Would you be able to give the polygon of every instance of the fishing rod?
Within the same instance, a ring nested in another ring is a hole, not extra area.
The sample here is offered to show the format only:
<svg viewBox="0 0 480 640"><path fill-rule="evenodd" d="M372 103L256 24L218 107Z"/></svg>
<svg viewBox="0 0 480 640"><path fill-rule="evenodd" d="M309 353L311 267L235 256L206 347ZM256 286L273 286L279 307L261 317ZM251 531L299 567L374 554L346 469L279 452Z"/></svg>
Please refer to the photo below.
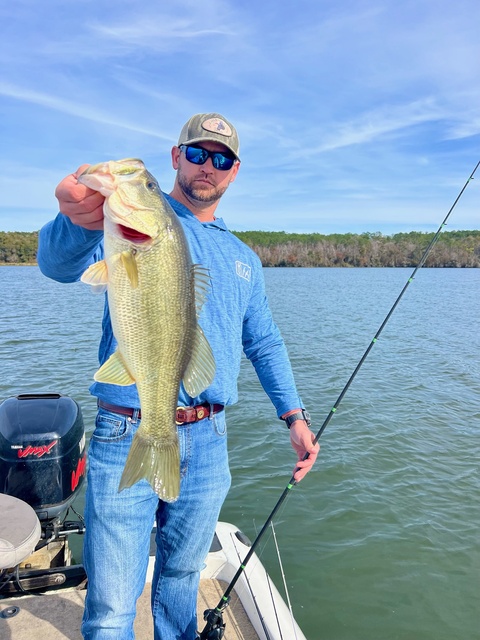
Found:
<svg viewBox="0 0 480 640"><path fill-rule="evenodd" d="M230 601L230 595L237 581L245 570L246 566L254 553L264 534L291 490L296 485L295 474L300 468L297 467L288 483L259 533L252 544L249 551L235 574L216 607L205 611L204 616L206 624L198 640L221 640L224 634L225 626L223 619L223 613ZM430 252L437 241L451 214L480 165L480 160L473 170L423 254L419 262L410 276L364 353L317 433L313 441L314 446L316 444L329 423L371 350L377 341L408 287L413 280L417 272L424 264ZM307 452L301 461L308 459L309 453Z"/></svg>

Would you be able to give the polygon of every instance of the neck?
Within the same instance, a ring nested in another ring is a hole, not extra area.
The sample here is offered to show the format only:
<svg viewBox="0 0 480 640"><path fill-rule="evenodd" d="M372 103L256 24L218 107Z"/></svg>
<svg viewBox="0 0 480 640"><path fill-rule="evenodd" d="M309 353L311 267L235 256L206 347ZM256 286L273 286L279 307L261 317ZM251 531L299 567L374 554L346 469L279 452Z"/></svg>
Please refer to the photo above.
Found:
<svg viewBox="0 0 480 640"><path fill-rule="evenodd" d="M213 203L204 203L187 197L181 189L176 184L169 195L189 209L200 222L209 222L215 219L214 213L218 205L218 201Z"/></svg>

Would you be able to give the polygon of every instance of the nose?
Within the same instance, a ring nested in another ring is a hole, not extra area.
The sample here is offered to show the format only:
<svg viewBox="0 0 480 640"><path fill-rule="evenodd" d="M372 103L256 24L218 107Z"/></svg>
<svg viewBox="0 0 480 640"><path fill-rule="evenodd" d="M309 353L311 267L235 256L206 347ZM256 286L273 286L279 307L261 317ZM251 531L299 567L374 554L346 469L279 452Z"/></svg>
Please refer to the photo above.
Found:
<svg viewBox="0 0 480 640"><path fill-rule="evenodd" d="M212 169L216 169L215 168L213 164L213 159L211 156L207 158L207 162L204 164L208 164Z"/></svg>
<svg viewBox="0 0 480 640"><path fill-rule="evenodd" d="M209 157L203 165L200 165L201 170L206 173L212 173L215 169L214 165L213 167L213 162L211 157Z"/></svg>

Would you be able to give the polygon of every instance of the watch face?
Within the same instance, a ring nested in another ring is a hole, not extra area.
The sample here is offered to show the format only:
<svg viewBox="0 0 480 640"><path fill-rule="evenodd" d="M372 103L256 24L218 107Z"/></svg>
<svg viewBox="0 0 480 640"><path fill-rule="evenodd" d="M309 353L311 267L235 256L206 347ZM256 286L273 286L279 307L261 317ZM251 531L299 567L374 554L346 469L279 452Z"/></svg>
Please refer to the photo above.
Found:
<svg viewBox="0 0 480 640"><path fill-rule="evenodd" d="M303 411L303 415L305 420L307 424L307 426L310 426L311 424L311 417L308 411L304 410Z"/></svg>

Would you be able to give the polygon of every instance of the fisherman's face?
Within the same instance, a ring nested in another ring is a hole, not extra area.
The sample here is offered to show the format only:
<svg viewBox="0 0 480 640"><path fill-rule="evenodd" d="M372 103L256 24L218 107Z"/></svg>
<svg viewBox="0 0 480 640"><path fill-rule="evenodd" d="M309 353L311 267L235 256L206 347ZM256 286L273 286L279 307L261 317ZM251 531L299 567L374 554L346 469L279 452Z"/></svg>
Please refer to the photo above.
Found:
<svg viewBox="0 0 480 640"><path fill-rule="evenodd" d="M173 166L177 171L177 182L183 192L188 199L199 203L212 204L220 199L225 192L231 182L233 182L238 172L240 164L237 160L229 171L216 169L212 163L212 158L208 158L204 164L198 165L188 161L178 147L174 147L172 154ZM203 141L194 145L210 151L229 152L227 148L220 143L209 141Z"/></svg>

